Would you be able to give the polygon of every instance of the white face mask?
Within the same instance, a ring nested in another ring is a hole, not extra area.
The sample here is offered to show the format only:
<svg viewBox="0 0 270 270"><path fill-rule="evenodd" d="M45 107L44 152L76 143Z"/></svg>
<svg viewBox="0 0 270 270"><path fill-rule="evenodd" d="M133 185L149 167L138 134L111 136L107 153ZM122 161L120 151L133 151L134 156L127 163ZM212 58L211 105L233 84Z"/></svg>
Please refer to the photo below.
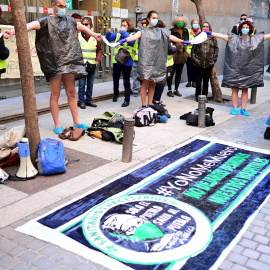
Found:
<svg viewBox="0 0 270 270"><path fill-rule="evenodd" d="M152 26L156 27L155 26L157 25L158 21L158 19L151 19L151 22L150 22Z"/></svg>
<svg viewBox="0 0 270 270"><path fill-rule="evenodd" d="M60 17L64 17L66 14L66 9L61 9L59 8L56 14L57 15Z"/></svg>

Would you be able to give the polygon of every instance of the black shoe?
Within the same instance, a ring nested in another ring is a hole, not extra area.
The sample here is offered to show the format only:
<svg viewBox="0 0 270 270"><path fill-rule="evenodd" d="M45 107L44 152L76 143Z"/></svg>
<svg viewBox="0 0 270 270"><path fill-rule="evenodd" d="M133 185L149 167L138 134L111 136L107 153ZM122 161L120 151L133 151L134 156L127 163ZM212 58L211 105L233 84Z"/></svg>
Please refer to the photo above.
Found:
<svg viewBox="0 0 270 270"><path fill-rule="evenodd" d="M196 95L195 99L197 103L198 101L198 97Z"/></svg>
<svg viewBox="0 0 270 270"><path fill-rule="evenodd" d="M82 109L86 109L86 107L84 103L78 103L78 106Z"/></svg>
<svg viewBox="0 0 270 270"><path fill-rule="evenodd" d="M113 102L117 102L118 96L114 95L113 100Z"/></svg>
<svg viewBox="0 0 270 270"><path fill-rule="evenodd" d="M192 86L191 82L188 82L186 85L186 87L191 87Z"/></svg>
<svg viewBox="0 0 270 270"><path fill-rule="evenodd" d="M177 90L175 90L174 93L174 95L181 97L183 95Z"/></svg>
<svg viewBox="0 0 270 270"><path fill-rule="evenodd" d="M170 90L167 92L167 96L172 97L174 97L174 93Z"/></svg>
<svg viewBox="0 0 270 270"><path fill-rule="evenodd" d="M88 106L93 107L97 107L97 105L92 103L93 102L85 102L85 105Z"/></svg>
<svg viewBox="0 0 270 270"><path fill-rule="evenodd" d="M264 134L264 139L269 140L270 140L270 127L267 127Z"/></svg>
<svg viewBox="0 0 270 270"><path fill-rule="evenodd" d="M269 73L270 73L270 69L269 68L265 71Z"/></svg>
<svg viewBox="0 0 270 270"><path fill-rule="evenodd" d="M205 103L208 103L208 100L206 96L206 100Z"/></svg>
<svg viewBox="0 0 270 270"><path fill-rule="evenodd" d="M124 101L124 102L121 106L121 107L125 107L129 106L129 101Z"/></svg>
<svg viewBox="0 0 270 270"><path fill-rule="evenodd" d="M194 81L192 84L192 87L196 88L196 83Z"/></svg>

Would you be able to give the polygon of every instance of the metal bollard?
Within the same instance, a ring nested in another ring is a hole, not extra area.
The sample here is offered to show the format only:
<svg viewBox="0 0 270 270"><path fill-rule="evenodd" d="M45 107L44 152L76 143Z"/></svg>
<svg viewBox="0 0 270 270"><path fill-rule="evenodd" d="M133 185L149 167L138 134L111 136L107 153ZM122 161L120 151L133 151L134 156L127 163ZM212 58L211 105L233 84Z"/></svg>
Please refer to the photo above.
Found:
<svg viewBox="0 0 270 270"><path fill-rule="evenodd" d="M203 128L205 128L205 122L206 106L206 96L204 95L199 95L198 98L198 127Z"/></svg>
<svg viewBox="0 0 270 270"><path fill-rule="evenodd" d="M122 154L122 162L128 163L132 161L133 142L134 130L134 126L135 120L131 118L127 118L126 120L125 118L124 129L123 143Z"/></svg>
<svg viewBox="0 0 270 270"><path fill-rule="evenodd" d="M256 99L257 91L257 87L253 87L255 88L251 88L251 91L250 104L256 104Z"/></svg>

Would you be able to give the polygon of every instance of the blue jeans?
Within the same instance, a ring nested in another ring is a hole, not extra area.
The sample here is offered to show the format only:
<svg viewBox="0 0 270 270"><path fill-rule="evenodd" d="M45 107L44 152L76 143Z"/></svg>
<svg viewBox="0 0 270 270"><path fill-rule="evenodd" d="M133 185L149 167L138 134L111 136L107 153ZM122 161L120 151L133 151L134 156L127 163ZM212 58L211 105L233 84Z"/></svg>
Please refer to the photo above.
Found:
<svg viewBox="0 0 270 270"><path fill-rule="evenodd" d="M95 76L95 71L92 73L88 73L87 76L79 80L78 96L79 102L79 103L83 103L87 102L88 103L92 102L92 97L93 87ZM86 82L87 80L87 84L86 93L85 92ZM86 94L86 98L85 100L85 96Z"/></svg>
<svg viewBox="0 0 270 270"><path fill-rule="evenodd" d="M266 122L267 127L268 126L270 126L270 114Z"/></svg>

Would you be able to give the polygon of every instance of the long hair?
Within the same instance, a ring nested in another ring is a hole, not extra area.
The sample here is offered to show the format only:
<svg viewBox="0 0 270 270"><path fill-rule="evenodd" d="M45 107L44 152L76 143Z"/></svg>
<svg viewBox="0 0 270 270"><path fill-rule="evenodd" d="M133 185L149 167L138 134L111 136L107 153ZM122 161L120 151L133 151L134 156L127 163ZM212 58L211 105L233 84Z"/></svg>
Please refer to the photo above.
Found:
<svg viewBox="0 0 270 270"><path fill-rule="evenodd" d="M134 29L134 25L133 22L129 19L124 19L123 18L122 23L125 22L127 23L128 27L127 32L131 32L134 31L135 27Z"/></svg>
<svg viewBox="0 0 270 270"><path fill-rule="evenodd" d="M206 21L202 24L202 27L204 23L207 23L209 26L209 30L212 31L212 28L210 23Z"/></svg>
<svg viewBox="0 0 270 270"><path fill-rule="evenodd" d="M87 20L90 26L91 29L93 26L92 20L91 17L85 16L87 17L83 17L81 20L81 24L84 20Z"/></svg>
<svg viewBox="0 0 270 270"><path fill-rule="evenodd" d="M241 36L242 34L242 32L241 31L244 25L248 25L249 27L249 36L253 33L254 29L254 28L253 24L249 21L245 21L241 23L238 28L238 32Z"/></svg>

